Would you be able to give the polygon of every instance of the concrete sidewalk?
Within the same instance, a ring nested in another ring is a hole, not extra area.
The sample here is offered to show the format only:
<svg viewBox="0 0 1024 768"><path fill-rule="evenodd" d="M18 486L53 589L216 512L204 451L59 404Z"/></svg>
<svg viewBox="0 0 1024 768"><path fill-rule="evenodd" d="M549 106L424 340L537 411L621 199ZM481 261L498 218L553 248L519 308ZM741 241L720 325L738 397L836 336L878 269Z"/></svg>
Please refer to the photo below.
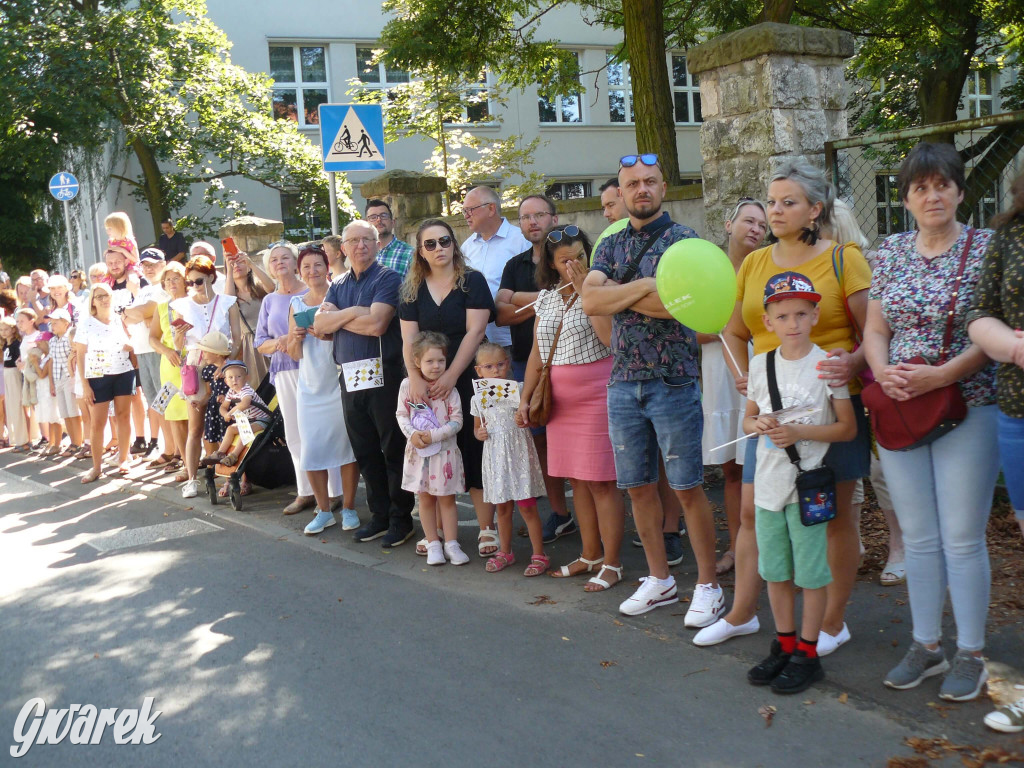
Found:
<svg viewBox="0 0 1024 768"><path fill-rule="evenodd" d="M766 654L773 626L765 594L760 607L761 632L701 650L692 644L693 631L684 628L682 619L697 571L687 547L685 562L673 570L680 587L681 603L634 619L620 615L616 608L646 572L642 550L630 546L631 534L624 543L625 583L605 593L583 593L583 579L522 578L521 571L528 560L529 544L519 536L514 544L518 565L498 574L487 574L476 554L476 522L467 498L460 500L460 541L473 560L466 568L431 568L413 552L413 541L393 550L383 550L377 541L359 545L339 524L312 538L301 533L312 512L285 517L280 512L294 496L294 488L269 491L259 488L243 499L243 511L234 511L226 500L213 507L204 494L186 501L171 476L145 469L140 461L127 479L106 474L99 482L113 484L127 493L142 493L173 507L224 518L270 536L326 555L471 597L508 605L537 605L539 610L560 613L581 610L603 617L618 627L632 627L673 646L693 666L703 654L734 659L737 679ZM1024 753L1024 737L997 734L984 727L981 718L994 707L987 695L974 702L955 704L938 699L938 680L931 680L910 691L894 692L881 685L882 676L900 659L910 644L910 619L905 586L882 588L873 573L858 582L847 618L854 639L823 662L828 679L799 698L806 707L827 696L853 707L876 710L927 738L947 738L954 744L987 745ZM1024 683L1024 629L1020 622L991 622L987 651L992 694L1000 703L1024 696L1014 685ZM44 484L59 484L69 493L88 463L37 459L5 450L0 452L0 468ZM554 566L569 562L578 554L579 537L569 535L546 547ZM683 690L694 685L714 687L714 680L702 678L699 670L673 682ZM947 611L946 650L951 655L955 633ZM708 488L713 503L721 504L721 487ZM361 487L356 506L366 520L365 503ZM722 580L731 601L731 578ZM764 695L741 705L757 707ZM548 512L542 499L542 515Z"/></svg>

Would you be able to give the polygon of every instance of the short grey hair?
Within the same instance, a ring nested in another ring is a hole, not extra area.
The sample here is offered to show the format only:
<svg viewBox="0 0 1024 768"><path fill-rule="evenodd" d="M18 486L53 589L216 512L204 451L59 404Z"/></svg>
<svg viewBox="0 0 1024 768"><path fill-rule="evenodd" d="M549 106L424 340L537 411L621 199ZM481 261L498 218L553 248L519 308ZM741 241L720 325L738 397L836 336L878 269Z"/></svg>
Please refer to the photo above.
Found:
<svg viewBox="0 0 1024 768"><path fill-rule="evenodd" d="M833 216L835 197L835 190L833 186L827 179L823 171L803 158L799 158L783 162L769 180L769 184L776 181L787 180L792 181L800 186L804 193L807 200L812 206L821 202L822 209L817 221L821 227L830 230L833 226Z"/></svg>
<svg viewBox="0 0 1024 768"><path fill-rule="evenodd" d="M367 233L372 233L374 240L379 242L379 233L374 225L365 220L358 219L350 221L343 229L341 236L343 243L347 236L349 230L354 227L360 227L366 229Z"/></svg>
<svg viewBox="0 0 1024 768"><path fill-rule="evenodd" d="M480 204L488 204L492 203L496 205L500 214L501 201L500 197L496 191L492 188L487 186L479 186L471 189L467 196L472 193L477 192L481 197L485 198L485 202Z"/></svg>

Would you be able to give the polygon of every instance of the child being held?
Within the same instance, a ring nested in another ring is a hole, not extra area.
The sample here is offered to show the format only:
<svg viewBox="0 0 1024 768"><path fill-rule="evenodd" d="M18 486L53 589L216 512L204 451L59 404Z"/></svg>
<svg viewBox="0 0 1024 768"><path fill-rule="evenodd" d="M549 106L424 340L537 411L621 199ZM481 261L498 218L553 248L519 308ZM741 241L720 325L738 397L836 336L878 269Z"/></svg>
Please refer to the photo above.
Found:
<svg viewBox="0 0 1024 768"><path fill-rule="evenodd" d="M454 565L463 565L470 560L457 542L458 522L455 494L465 491L464 467L455 437L463 425L462 400L454 387L445 400L428 398L424 404L410 401L410 383L407 377L400 385L396 416L400 428L408 439L401 487L418 495L420 518L427 539L426 550L428 565L443 565L446 559ZM439 378L446 369L447 336L434 332L419 332L412 342L412 358L428 386ZM438 536L438 516L445 539L443 546Z"/></svg>
<svg viewBox="0 0 1024 768"><path fill-rule="evenodd" d="M205 467L220 464L234 467L246 445L239 438L239 431L236 420L237 415L241 414L245 416L254 435L261 433L269 424L270 412L266 405L248 382L245 362L238 360L228 360L222 367L223 378L228 388L219 407L221 417L227 425L218 449L205 458L202 463Z"/></svg>
<svg viewBox="0 0 1024 768"><path fill-rule="evenodd" d="M755 479L755 528L759 551L759 572L766 582L777 632L768 657L748 672L748 681L755 685L770 685L775 693L798 693L825 677L817 652L817 643L826 605L826 587L832 580L827 558L827 524L803 525L796 487L798 469L787 449L793 447L803 472L822 466L829 443L849 441L856 436L856 421L846 385L833 387L819 377L816 365L828 355L810 340L810 331L818 321L820 296L809 279L794 271L773 276L765 287L763 323L780 338L779 348L751 360L748 381L748 399L743 425L745 433L759 435ZM769 369L774 365L781 408L802 407L808 411L795 421L781 423L771 415L774 411L769 384ZM799 640L796 634L795 587L802 588L803 608Z"/></svg>
<svg viewBox="0 0 1024 768"><path fill-rule="evenodd" d="M524 571L524 576L537 576L547 571L550 562L543 549L543 529L535 498L545 492L540 465L530 430L516 424L515 417L519 403L509 398L497 400L493 405L483 406L480 395L475 395L471 407L476 437L483 442L482 473L485 502L497 504L497 524L500 542L499 550L485 565L487 572L499 572L516 561L511 549L514 506L518 504L521 515L526 523L533 552L529 564ZM483 342L478 349L475 369L478 376L492 381L503 380L521 390L521 384L507 378L512 364L504 347L491 342Z"/></svg>
<svg viewBox="0 0 1024 768"><path fill-rule="evenodd" d="M108 236L108 248L117 250L123 253L128 261L128 265L133 266L139 264L139 253L136 241L134 237L132 224L126 213L118 211L107 216L103 222Z"/></svg>

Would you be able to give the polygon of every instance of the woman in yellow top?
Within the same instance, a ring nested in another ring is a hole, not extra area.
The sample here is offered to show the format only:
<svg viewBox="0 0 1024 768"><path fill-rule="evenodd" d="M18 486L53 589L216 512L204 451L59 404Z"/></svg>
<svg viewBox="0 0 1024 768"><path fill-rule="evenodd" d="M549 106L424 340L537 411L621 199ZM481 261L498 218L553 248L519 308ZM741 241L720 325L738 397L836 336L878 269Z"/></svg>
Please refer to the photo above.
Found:
<svg viewBox="0 0 1024 768"><path fill-rule="evenodd" d="M755 356L777 347L779 339L763 325L763 290L770 276L786 271L798 271L808 277L821 295L820 318L810 339L829 354L830 359L819 364L820 376L834 386L849 384L858 423L858 435L852 442L832 444L824 461L836 472L838 515L828 526L828 557L833 579L828 588L828 603L818 644L818 655L827 655L851 638L844 620L845 608L853 589L860 557L857 516L851 506L856 481L870 473L870 436L856 375L866 367L863 350L854 351L857 334L849 316L863 329L872 272L859 249L853 244L842 245L842 267L833 261L840 244L820 236L823 229L830 231L835 192L821 171L804 160L784 163L770 180L767 199L768 223L777 243L748 254L739 271L736 309L723 335L741 369L736 372L738 390L746 396L747 341L753 340ZM753 516L743 515L736 545L736 589L731 612L695 636L696 645L711 645L734 636L759 631L756 609L761 583L757 570L757 548ZM748 439L743 482L753 482L757 441Z"/></svg>
<svg viewBox="0 0 1024 768"><path fill-rule="evenodd" d="M176 315L170 308L170 301L186 296L185 269L180 263L169 261L161 278L161 286L169 297L168 301L158 304L150 324L150 338L153 348L161 355L160 368L161 385L169 383L181 389L181 351L175 349L171 324ZM149 463L148 468L162 468L167 472L178 470L182 465L188 429L188 405L179 393L167 403L164 418L171 429L174 445L165 445L163 454ZM186 475L180 482L188 479Z"/></svg>

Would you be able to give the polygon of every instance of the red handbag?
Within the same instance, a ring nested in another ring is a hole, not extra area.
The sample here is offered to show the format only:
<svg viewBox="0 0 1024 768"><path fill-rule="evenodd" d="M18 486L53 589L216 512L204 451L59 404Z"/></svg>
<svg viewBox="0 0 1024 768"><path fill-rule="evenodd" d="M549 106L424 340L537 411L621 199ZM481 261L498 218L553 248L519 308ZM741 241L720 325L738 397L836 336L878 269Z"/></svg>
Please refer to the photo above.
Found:
<svg viewBox="0 0 1024 768"><path fill-rule="evenodd" d="M951 431L967 417L967 407L958 382L919 395L907 401L897 401L885 394L880 384L873 382L862 391L862 401L870 413L872 427L878 444L889 451L907 451L931 443ZM969 232L962 255L947 314L947 323L939 359L935 364L943 365L949 355L956 303L974 233L973 227ZM905 362L912 364L932 364L922 356L916 356Z"/></svg>

